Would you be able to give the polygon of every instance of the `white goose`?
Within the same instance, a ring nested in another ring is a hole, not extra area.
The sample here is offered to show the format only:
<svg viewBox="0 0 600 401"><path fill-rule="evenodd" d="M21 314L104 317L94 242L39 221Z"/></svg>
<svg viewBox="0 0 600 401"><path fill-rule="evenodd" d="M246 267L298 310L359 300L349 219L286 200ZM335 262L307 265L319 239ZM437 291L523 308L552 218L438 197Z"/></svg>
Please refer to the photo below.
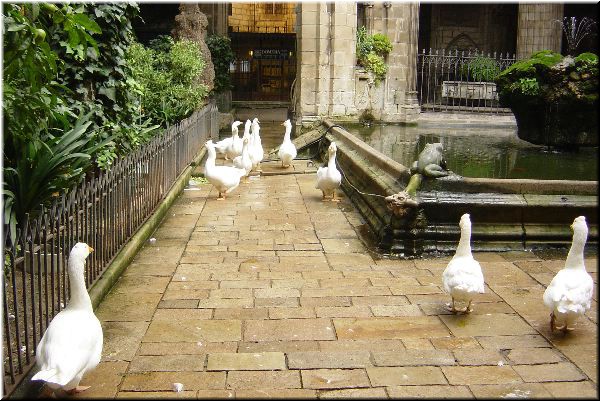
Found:
<svg viewBox="0 0 600 401"><path fill-rule="evenodd" d="M470 243L471 235L471 223L469 214L462 214L459 225L461 232L459 243L454 256L448 264L442 275L442 281L444 290L452 296L452 303L448 309L454 313L459 312L468 313L472 311L471 304L476 293L485 293L484 279L480 264L472 256ZM455 307L455 300L469 302L464 310L457 310Z"/></svg>
<svg viewBox="0 0 600 401"><path fill-rule="evenodd" d="M239 132L237 127L243 123L240 121L233 121L231 128L232 132L232 136L224 139L214 144L216 150L220 153L225 155L225 159L227 160L229 159L228 155L227 150L232 143L233 143L236 136L237 136L239 140Z"/></svg>
<svg viewBox="0 0 600 401"><path fill-rule="evenodd" d="M261 160L262 162L264 156L264 152L260 136L260 127L258 118L254 118L251 125L252 137L250 149L250 157L252 161L253 165L253 169L257 171L262 171L260 166Z"/></svg>
<svg viewBox="0 0 600 401"><path fill-rule="evenodd" d="M45 391L52 393L57 390L62 390L72 394L86 390L90 386L79 386L80 381L85 373L96 367L100 361L103 344L103 331L100 323L94 313L91 301L85 285L84 271L86 258L93 249L86 244L79 242L70 251L67 267L71 293L67 306L53 318L36 349L36 361L40 371L33 376L31 380L41 380L46 382L47 387Z"/></svg>
<svg viewBox="0 0 600 401"><path fill-rule="evenodd" d="M324 202L327 196L331 196L331 201L337 202L340 200L336 198L336 190L341 186L341 175L336 166L336 157L337 147L334 141L333 141L328 148L328 165L325 167L320 167L318 168L316 177L317 179L315 188L320 189L323 194L323 200Z"/></svg>
<svg viewBox="0 0 600 401"><path fill-rule="evenodd" d="M206 142L205 146L208 152L207 161L206 159L204 174L207 180L218 190L219 194L217 200L221 200L225 199L225 194L229 193L239 186L240 180L246 173L246 171L233 166L215 166L216 157L216 153L214 145L211 140Z"/></svg>
<svg viewBox="0 0 600 401"><path fill-rule="evenodd" d="M279 148L278 155L282 163L282 167L286 168L290 166L292 160L294 160L297 155L297 150L290 138L291 131L292 125L289 119L282 123L285 127L285 132L283 142Z"/></svg>
<svg viewBox="0 0 600 401"><path fill-rule="evenodd" d="M240 169L244 169L246 173L244 176L244 182L247 182L247 178L249 174L252 169L252 162L250 158L248 149L249 141L249 136L245 136L242 140L243 140L243 145L241 155L236 157L233 161L233 166Z"/></svg>
<svg viewBox="0 0 600 401"><path fill-rule="evenodd" d="M550 322L551 330L560 329L565 333L574 329L572 326L578 318L590 309L594 285L593 279L586 270L584 262L584 249L588 233L588 228L584 216L576 217L571 227L573 231L572 243L563 268L555 276L548 286L543 295L544 304L552 309Z"/></svg>
<svg viewBox="0 0 600 401"><path fill-rule="evenodd" d="M241 121L236 121L236 125L232 129L232 141L228 145L225 152L226 159L230 159L232 160L236 157L240 155L242 151L242 140L239 136L238 126L243 123L239 122Z"/></svg>

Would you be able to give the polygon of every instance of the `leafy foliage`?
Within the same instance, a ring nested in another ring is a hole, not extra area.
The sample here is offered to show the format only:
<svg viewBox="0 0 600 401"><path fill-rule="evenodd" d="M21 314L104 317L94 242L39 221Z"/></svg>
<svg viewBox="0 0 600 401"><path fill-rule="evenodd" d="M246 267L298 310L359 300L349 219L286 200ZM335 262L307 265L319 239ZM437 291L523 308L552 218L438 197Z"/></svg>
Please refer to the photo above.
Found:
<svg viewBox="0 0 600 401"><path fill-rule="evenodd" d="M182 40L172 44L168 52L145 47L139 43L132 44L128 50L126 58L135 80L139 85L140 103L144 114L149 117L152 123L168 126L188 116L203 104L207 94L206 88L200 81L200 76L205 65L198 45L194 42L187 40ZM164 49L168 46L160 46L156 49ZM162 39L163 45L167 40Z"/></svg>
<svg viewBox="0 0 600 401"><path fill-rule="evenodd" d="M462 70L463 75L470 77L473 81L482 82L493 82L500 72L501 70L497 61L489 57L481 56L477 56L465 65L463 65Z"/></svg>
<svg viewBox="0 0 600 401"><path fill-rule="evenodd" d="M385 62L385 57L392 49L392 45L386 35L379 33L372 35L367 34L366 28L362 25L357 31L356 51L358 64L374 74L376 84L385 78L387 71L387 66Z"/></svg>
<svg viewBox="0 0 600 401"><path fill-rule="evenodd" d="M231 47L231 40L229 37L220 35L212 35L207 38L207 45L211 53L211 56L215 72L213 93L220 93L231 89L232 87L230 75L229 71L230 63L234 60L235 56Z"/></svg>

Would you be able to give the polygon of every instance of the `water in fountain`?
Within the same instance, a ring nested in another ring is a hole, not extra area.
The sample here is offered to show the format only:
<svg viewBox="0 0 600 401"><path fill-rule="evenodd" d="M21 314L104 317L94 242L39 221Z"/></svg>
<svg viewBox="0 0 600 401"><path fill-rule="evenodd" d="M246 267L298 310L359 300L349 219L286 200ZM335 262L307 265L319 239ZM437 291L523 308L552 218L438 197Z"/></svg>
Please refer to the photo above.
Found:
<svg viewBox="0 0 600 401"><path fill-rule="evenodd" d="M556 20L556 22L560 23L563 31L567 40L567 53L574 56L578 46L585 37L594 33L593 31L597 23L592 19L584 16L581 20L577 21L576 17L572 17L565 17L561 20Z"/></svg>

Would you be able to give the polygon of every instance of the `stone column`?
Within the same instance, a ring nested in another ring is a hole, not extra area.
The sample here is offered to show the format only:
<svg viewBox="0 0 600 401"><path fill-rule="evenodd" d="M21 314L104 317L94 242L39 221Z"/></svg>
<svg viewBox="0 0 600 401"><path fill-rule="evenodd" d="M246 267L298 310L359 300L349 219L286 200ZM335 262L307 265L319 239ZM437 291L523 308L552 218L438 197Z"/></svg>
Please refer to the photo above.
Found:
<svg viewBox="0 0 600 401"><path fill-rule="evenodd" d="M388 36L393 47L387 58L388 70L381 93L381 100L378 105L380 109L380 117L383 121L394 122L415 122L418 118L420 109L416 95L416 66L418 47L418 26L419 4L415 2L407 3L385 2L375 6L374 32L380 32Z"/></svg>
<svg viewBox="0 0 600 401"><path fill-rule="evenodd" d="M562 36L562 30L561 25L555 21L563 19L564 4L560 3L543 3L539 4L531 3L523 3L519 4L518 19L517 48L517 58L521 59L530 57L532 53L542 50L551 50L557 52L561 52Z"/></svg>

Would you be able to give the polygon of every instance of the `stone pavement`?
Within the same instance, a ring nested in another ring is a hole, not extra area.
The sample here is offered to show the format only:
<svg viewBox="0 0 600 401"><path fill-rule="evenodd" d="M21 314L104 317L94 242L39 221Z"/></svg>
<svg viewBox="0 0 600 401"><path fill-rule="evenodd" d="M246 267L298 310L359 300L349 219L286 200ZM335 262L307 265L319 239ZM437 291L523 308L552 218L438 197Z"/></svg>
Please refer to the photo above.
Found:
<svg viewBox="0 0 600 401"><path fill-rule="evenodd" d="M549 333L549 313L541 301L545 287L564 262L564 251L539 255L531 252L475 253L484 270L486 293L477 298L472 315L448 315L444 306L450 299L441 289L441 273L451 257L392 260L372 255L357 234L364 222L346 197L339 204L321 201L321 192L314 188L315 173L255 176L220 202L210 183L186 188L153 236L156 241L145 246L96 311L105 333L102 363L80 383L93 386L75 397L295 398L506 397L597 397L597 294L591 311L568 336ZM597 254L587 255L586 266L597 281ZM282 171L275 163L264 163L265 171ZM296 172L305 170L306 161L295 161ZM173 393L173 383L183 383L183 392Z"/></svg>

